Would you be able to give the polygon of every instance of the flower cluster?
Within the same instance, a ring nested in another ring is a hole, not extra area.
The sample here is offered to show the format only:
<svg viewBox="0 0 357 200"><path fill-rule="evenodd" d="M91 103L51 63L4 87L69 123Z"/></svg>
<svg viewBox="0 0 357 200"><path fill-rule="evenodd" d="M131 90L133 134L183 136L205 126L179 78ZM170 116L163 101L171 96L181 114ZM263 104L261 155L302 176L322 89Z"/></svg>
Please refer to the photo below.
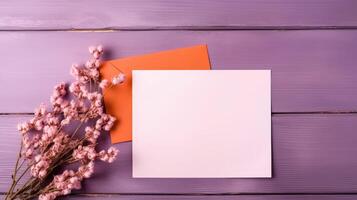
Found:
<svg viewBox="0 0 357 200"><path fill-rule="evenodd" d="M76 64L72 66L71 73L75 81L68 85L61 83L54 87L53 93L50 98L51 107L47 108L43 103L35 110L33 118L27 122L22 123L18 125L18 129L22 134L22 143L18 161L15 167L12 184L6 199L30 199L37 196L40 200L51 200L63 195L67 195L74 189L80 189L82 180L90 178L94 171L95 160L100 160L105 162L112 163L117 156L119 151L112 146L107 150L96 151L97 141L102 131L109 131L115 122L115 118L105 113L103 109L101 89L114 85L123 83L125 79L125 75L121 73L110 81L106 80L100 80L99 67L101 66L100 59L103 53L103 46L88 48L92 58L82 66ZM31 179L15 192L16 183L23 177L15 178L22 164L18 166L19 160L27 163L28 167L25 171L29 170L31 174ZM53 174L56 169L61 169L67 165L76 162L80 164L77 170L66 170L57 175ZM65 131L64 127L70 125L78 125L72 132ZM84 131L80 131L82 126L85 126ZM96 123L87 123L91 120Z"/></svg>

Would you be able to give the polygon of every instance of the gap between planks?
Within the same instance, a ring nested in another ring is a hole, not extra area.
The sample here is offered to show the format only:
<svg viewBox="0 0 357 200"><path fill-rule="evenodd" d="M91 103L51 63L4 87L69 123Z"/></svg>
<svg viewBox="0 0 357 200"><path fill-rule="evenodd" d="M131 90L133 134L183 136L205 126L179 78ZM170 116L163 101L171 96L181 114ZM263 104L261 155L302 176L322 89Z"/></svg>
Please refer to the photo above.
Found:
<svg viewBox="0 0 357 200"><path fill-rule="evenodd" d="M357 30L357 26L160 26L156 27L150 26L132 26L128 27L116 27L94 28L62 28L64 29L58 28L33 28L11 29L12 28L4 29L0 29L0 31L52 31L75 32L106 32L127 31L223 31L240 31L238 30L245 31L243 30L252 31L271 31L275 30L279 31L283 31L310 30Z"/></svg>
<svg viewBox="0 0 357 200"><path fill-rule="evenodd" d="M329 195L334 196L342 196L357 195L357 193L353 192L348 192L338 193L334 192L328 193L322 193L316 192L314 193L73 193L69 195L72 196L76 196L78 197L83 196L87 197L114 196L188 196L186 197L193 196L191 197L198 196L302 196L306 195L311 196L325 196ZM4 192L0 192L0 195L5 195L8 193Z"/></svg>
<svg viewBox="0 0 357 200"><path fill-rule="evenodd" d="M311 112L273 112L272 115L315 115L313 114L320 115L344 115L353 114L357 114L357 111L315 111ZM34 113L19 113L13 112L15 113L0 113L0 116L8 116L6 115L13 116L17 116L30 115L34 115Z"/></svg>

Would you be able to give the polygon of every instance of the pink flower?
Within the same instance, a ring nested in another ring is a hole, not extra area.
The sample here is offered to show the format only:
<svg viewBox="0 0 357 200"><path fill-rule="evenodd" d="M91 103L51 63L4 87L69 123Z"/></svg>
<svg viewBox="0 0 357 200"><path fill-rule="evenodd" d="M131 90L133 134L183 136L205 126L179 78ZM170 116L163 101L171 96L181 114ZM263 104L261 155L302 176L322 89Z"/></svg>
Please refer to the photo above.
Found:
<svg viewBox="0 0 357 200"><path fill-rule="evenodd" d="M92 54L96 51L96 47L95 46L91 46L88 48L90 53Z"/></svg>
<svg viewBox="0 0 357 200"><path fill-rule="evenodd" d="M50 161L48 157L44 157L40 155L37 155L35 158L35 163L30 167L32 176L36 177L41 179L45 177L46 174L47 176L47 171L50 164Z"/></svg>
<svg viewBox="0 0 357 200"><path fill-rule="evenodd" d="M113 117L107 114L102 114L100 118L97 121L95 127L98 130L103 130L101 129L108 131L109 131L114 124L114 123L116 119Z"/></svg>
<svg viewBox="0 0 357 200"><path fill-rule="evenodd" d="M44 126L44 121L41 119L40 119L36 121L34 125L35 129L38 131L42 130Z"/></svg>
<svg viewBox="0 0 357 200"><path fill-rule="evenodd" d="M125 74L121 73L118 74L118 75L112 78L112 83L113 85L122 84L125 80Z"/></svg>
<svg viewBox="0 0 357 200"><path fill-rule="evenodd" d="M100 45L98 46L97 47L97 51L101 53L103 53L103 47L104 46Z"/></svg>
<svg viewBox="0 0 357 200"><path fill-rule="evenodd" d="M19 131L24 134L25 133L27 133L31 128L30 124L26 122L25 123L19 124L17 126L18 131Z"/></svg>
<svg viewBox="0 0 357 200"><path fill-rule="evenodd" d="M41 200L52 200L60 196L70 194L73 189L80 189L83 179L92 177L94 170L94 164L97 159L110 163L116 159L119 152L116 148L111 147L107 150L97 151L96 148L101 131L109 131L114 124L116 118L104 113L103 102L103 96L98 86L103 89L109 86L123 83L125 79L125 75L121 73L114 77L112 81L104 80L99 80L100 76L98 71L101 64L99 59L103 53L103 46L93 46L89 48L92 58L87 61L84 65L72 65L71 69L71 73L75 79L67 88L65 83L60 83L54 87L50 100L51 104L49 108L42 104L34 110L34 117L27 122L19 124L17 128L22 134L22 150L20 155L28 162L31 176L43 183L39 189L33 191L33 187L23 193L28 196L32 192ZM74 162L79 164L77 171L71 170L65 170L60 174L54 175L52 169L58 166L62 169L67 165ZM73 126L66 126L72 122L75 122L73 130L70 134L65 133ZM82 134L83 130L78 123L87 125ZM85 123L91 120L91 123Z"/></svg>
<svg viewBox="0 0 357 200"><path fill-rule="evenodd" d="M79 176L80 176L84 178L90 178L94 171L94 162L89 162L88 164L80 166L78 170Z"/></svg>
<svg viewBox="0 0 357 200"><path fill-rule="evenodd" d="M50 125L46 125L43 130L44 132L43 136L47 134L48 138L49 137L55 136L53 135L57 132L58 128L56 125L52 126Z"/></svg>
<svg viewBox="0 0 357 200"><path fill-rule="evenodd" d="M86 140L93 144L95 144L100 134L100 132L99 131L94 129L91 127L87 127L86 126L85 131Z"/></svg>
<svg viewBox="0 0 357 200"><path fill-rule="evenodd" d="M104 79L104 80L101 81L99 85L100 88L104 89L110 85L109 81Z"/></svg>
<svg viewBox="0 0 357 200"><path fill-rule="evenodd" d="M45 193L47 194L43 194L39 195L39 200L53 200L58 196L53 193Z"/></svg>
<svg viewBox="0 0 357 200"><path fill-rule="evenodd" d="M73 64L71 67L70 72L71 75L77 79L78 79L78 77L80 74L79 70L79 66L77 64Z"/></svg>
<svg viewBox="0 0 357 200"><path fill-rule="evenodd" d="M89 51L95 59L99 59L100 55L101 56L103 52L103 48L101 45L97 47L93 46L91 46L89 47Z"/></svg>
<svg viewBox="0 0 357 200"><path fill-rule="evenodd" d="M57 85L54 87L53 97L54 96L58 97L60 96L64 96L66 94L65 83L61 83Z"/></svg>
<svg viewBox="0 0 357 200"><path fill-rule="evenodd" d="M79 82L78 81L71 83L69 89L71 93L75 95L75 96L79 98L83 98L86 97L87 93L87 89Z"/></svg>
<svg viewBox="0 0 357 200"><path fill-rule="evenodd" d="M45 104L41 103L39 107L35 109L35 113L34 111L36 117L41 117L45 115L46 113L46 109Z"/></svg>
<svg viewBox="0 0 357 200"><path fill-rule="evenodd" d="M74 158L78 160L84 160L82 159L89 160L94 160L96 157L96 152L93 146L81 146L81 144L78 148L73 151L73 158Z"/></svg>
<svg viewBox="0 0 357 200"><path fill-rule="evenodd" d="M93 105L97 107L103 106L102 105L102 95L100 93L96 92L92 93L88 93L87 97L88 99L92 104Z"/></svg>
<svg viewBox="0 0 357 200"><path fill-rule="evenodd" d="M111 147L106 151L103 150L98 153L98 155L99 159L106 162L111 163L115 160L119 152L120 151L113 147Z"/></svg>

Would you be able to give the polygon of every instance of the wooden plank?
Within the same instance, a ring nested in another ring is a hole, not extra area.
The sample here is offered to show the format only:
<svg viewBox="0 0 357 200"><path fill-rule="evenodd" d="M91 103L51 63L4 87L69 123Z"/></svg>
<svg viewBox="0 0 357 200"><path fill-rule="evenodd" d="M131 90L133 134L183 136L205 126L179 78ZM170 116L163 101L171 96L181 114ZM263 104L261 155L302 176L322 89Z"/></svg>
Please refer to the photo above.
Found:
<svg viewBox="0 0 357 200"><path fill-rule="evenodd" d="M111 195L107 195L99 194L101 195L91 194L93 195L87 194L89 195L72 195L60 198L61 199L69 199L84 200L88 199L93 200L97 199L114 200L168 200L166 199L173 200L232 200L356 200L357 195L293 195L295 196L289 195L213 195L207 196L205 195L201 196L179 195L117 195L113 194ZM0 196L1 197L5 198L4 194Z"/></svg>
<svg viewBox="0 0 357 200"><path fill-rule="evenodd" d="M107 59L122 57L199 44L207 44L213 69L272 69L272 112L308 112L341 111L345 112L356 111L357 105L357 55L357 30L338 30L328 31L320 30L318 31L131 31L109 32L0 32L0 48L1 62L0 85L1 96L0 113L32 112L34 107L43 101L47 101L54 85L64 80L71 80L69 73L70 65L76 61L84 61L88 57L87 46L100 43L110 50Z"/></svg>
<svg viewBox="0 0 357 200"><path fill-rule="evenodd" d="M238 1L226 0L217 1L213 0L199 1L192 0L166 1L155 0L151 1L135 0L123 0L117 1L111 0L97 1L93 0L87 1L45 1L32 0L28 1L1 1L0 6L0 30L27 30L90 29L166 29L191 28L195 29L226 28L241 29L258 28L281 28L286 29L293 28L331 28L338 27L342 28L357 27L357 14L355 10L357 6L357 2L353 0L269 0L265 1L257 0L242 0Z"/></svg>
<svg viewBox="0 0 357 200"><path fill-rule="evenodd" d="M357 115L336 114L324 115L317 115L300 114L298 115L273 115L272 125L273 175L272 179L168 179L157 179L131 178L132 164L131 143L124 143L117 145L121 152L118 160L111 165L99 162L96 166L96 175L85 183L85 190L80 192L101 193L111 193L134 194L138 193L147 194L174 193L172 194L184 193L188 194L241 193L315 193L357 193L357 161L354 157L357 153ZM15 131L15 127L18 122L29 118L29 116L16 115L4 116L0 117L0 136L1 140L0 153L0 192L4 192L7 188L10 178L10 172L14 163L18 146L19 134ZM108 137L104 142L106 147L109 142Z"/></svg>

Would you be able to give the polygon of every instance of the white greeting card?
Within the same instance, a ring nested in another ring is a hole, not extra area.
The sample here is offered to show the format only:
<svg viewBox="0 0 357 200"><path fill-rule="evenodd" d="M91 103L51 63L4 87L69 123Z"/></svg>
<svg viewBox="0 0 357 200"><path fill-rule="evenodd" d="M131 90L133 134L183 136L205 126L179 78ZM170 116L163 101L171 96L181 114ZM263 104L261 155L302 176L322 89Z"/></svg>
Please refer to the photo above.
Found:
<svg viewBox="0 0 357 200"><path fill-rule="evenodd" d="M133 177L174 178L193 178L256 177L271 177L271 70L138 70L133 72Z"/></svg>

